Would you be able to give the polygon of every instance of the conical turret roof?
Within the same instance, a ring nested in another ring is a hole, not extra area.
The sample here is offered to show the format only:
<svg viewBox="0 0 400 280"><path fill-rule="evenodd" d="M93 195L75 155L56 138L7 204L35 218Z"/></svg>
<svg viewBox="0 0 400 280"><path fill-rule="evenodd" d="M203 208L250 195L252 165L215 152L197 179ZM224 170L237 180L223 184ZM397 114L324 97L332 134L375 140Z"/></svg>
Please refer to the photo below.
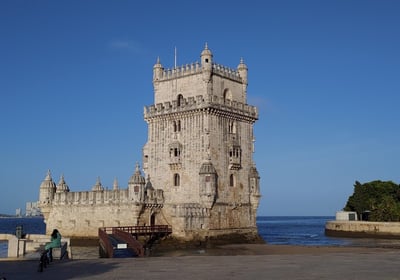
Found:
<svg viewBox="0 0 400 280"><path fill-rule="evenodd" d="M217 173L215 168L214 167L211 161L206 161L208 162L204 162L200 168L199 174L215 174Z"/></svg>

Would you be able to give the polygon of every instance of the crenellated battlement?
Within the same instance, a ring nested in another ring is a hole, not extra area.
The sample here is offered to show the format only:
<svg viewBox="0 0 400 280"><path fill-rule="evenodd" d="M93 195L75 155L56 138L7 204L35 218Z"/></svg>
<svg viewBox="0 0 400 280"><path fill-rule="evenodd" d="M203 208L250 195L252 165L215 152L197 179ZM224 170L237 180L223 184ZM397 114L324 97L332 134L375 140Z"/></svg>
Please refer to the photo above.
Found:
<svg viewBox="0 0 400 280"><path fill-rule="evenodd" d="M133 203L143 203L162 204L164 200L163 195L163 191L159 189L149 191L142 201L139 197L129 195L129 189L119 189L117 190L92 191L70 192L63 192L55 193L52 203L53 206L58 205L90 205L97 204L95 205L103 204L105 205L110 204Z"/></svg>
<svg viewBox="0 0 400 280"><path fill-rule="evenodd" d="M83 205L100 204L123 203L129 201L129 194L127 189L119 190L90 191L74 192L62 192L54 194L54 198L52 204L55 205L61 205L70 204Z"/></svg>
<svg viewBox="0 0 400 280"><path fill-rule="evenodd" d="M205 100L201 94L195 97L183 98L180 102L179 107L177 101L167 102L157 104L144 107L144 118L149 119L160 115L176 113L202 109L209 108L218 109L235 113L241 114L253 119L258 119L258 115L257 108L253 106L239 102L230 100L224 100L215 95L211 96L211 100Z"/></svg>
<svg viewBox="0 0 400 280"><path fill-rule="evenodd" d="M157 81L163 81L185 77L191 75L198 74L202 73L203 69L199 62L194 62L194 63L178 66L174 68L170 69L162 69L160 77L158 77ZM242 82L242 78L237 70L232 68L227 67L219 64L213 63L212 66L212 71L213 73L238 82Z"/></svg>
<svg viewBox="0 0 400 280"><path fill-rule="evenodd" d="M226 66L214 63L212 65L212 70L214 74L218 74L226 78L240 82L242 82L242 78L237 70L232 68L226 67Z"/></svg>
<svg viewBox="0 0 400 280"><path fill-rule="evenodd" d="M161 73L161 77L158 79L161 81L165 80L174 79L194 74L197 74L202 72L201 66L199 62L195 62L195 63L188 64L180 66L170 69L163 69Z"/></svg>

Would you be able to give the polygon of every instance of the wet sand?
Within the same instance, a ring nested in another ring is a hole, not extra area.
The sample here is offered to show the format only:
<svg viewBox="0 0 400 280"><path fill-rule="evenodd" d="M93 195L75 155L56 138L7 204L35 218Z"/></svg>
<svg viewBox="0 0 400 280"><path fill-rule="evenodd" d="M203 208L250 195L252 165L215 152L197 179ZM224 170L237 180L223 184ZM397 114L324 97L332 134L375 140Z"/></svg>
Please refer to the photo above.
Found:
<svg viewBox="0 0 400 280"><path fill-rule="evenodd" d="M5 276L8 280L17 279L192 279L333 279L400 279L400 250L395 248L338 247L317 247L251 244L239 244L237 245L226 245L207 250L188 250L171 252L159 257L120 259L81 259L54 261L42 274L36 271L37 261L0 261L0 278Z"/></svg>

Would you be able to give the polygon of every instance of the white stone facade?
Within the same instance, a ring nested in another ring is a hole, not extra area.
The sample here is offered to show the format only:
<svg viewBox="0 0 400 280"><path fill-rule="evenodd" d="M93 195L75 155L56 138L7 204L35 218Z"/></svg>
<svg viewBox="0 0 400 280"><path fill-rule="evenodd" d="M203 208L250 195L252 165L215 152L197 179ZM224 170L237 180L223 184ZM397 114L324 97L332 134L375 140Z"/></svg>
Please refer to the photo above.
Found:
<svg viewBox="0 0 400 280"><path fill-rule="evenodd" d="M119 189L117 184L110 190L104 190L99 180L90 192L70 192L62 176L58 187L53 183L49 173L40 188L40 204L47 223L47 231L57 228L67 236L97 236L97 227L108 226L166 224L172 226L173 236L183 240L203 239L230 234L257 234L256 215L260 197L259 184L259 176L253 160L254 140L253 126L258 117L256 107L247 104L247 68L242 59L235 70L214 63L212 54L206 45L201 54L201 62L187 65L169 70L164 68L158 59L153 69L154 105L144 107L144 118L148 125L148 138L143 150L143 177L137 165L134 175L129 182L127 189Z"/></svg>

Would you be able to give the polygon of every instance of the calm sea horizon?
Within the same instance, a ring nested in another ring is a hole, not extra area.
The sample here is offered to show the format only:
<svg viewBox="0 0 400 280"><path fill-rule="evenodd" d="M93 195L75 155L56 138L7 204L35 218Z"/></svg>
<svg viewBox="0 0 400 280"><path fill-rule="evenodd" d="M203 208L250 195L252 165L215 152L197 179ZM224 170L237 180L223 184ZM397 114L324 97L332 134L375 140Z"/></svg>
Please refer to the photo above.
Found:
<svg viewBox="0 0 400 280"><path fill-rule="evenodd" d="M330 237L325 235L325 223L330 220L334 220L335 216L261 216L257 218L257 225L259 234L268 244L281 245L316 246L351 246L374 247L396 247L400 248L400 240L395 240L363 238L346 238ZM0 218L0 233L15 234L17 226L23 226L23 233L38 234L45 234L45 225L42 217L27 218L23 217L19 218L7 218ZM7 241L0 241L0 257L4 258L7 254Z"/></svg>

